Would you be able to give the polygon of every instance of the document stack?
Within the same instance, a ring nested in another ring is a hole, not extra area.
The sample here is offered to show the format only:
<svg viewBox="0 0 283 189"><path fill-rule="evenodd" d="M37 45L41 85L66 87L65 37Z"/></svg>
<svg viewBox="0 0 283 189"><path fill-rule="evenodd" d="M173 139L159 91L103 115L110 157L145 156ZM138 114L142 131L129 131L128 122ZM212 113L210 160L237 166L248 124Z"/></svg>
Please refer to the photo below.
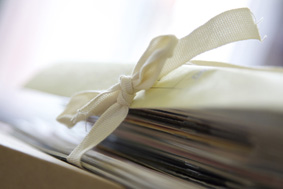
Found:
<svg viewBox="0 0 283 189"><path fill-rule="evenodd" d="M0 121L8 125L0 129L8 135L11 135L50 155L100 176L125 188L283 188L283 68L268 68L246 67L217 62L191 60L192 58L204 52L235 41L260 38L253 16L248 9L244 8L225 12L215 17L186 37L179 39L171 35L158 37L153 40L129 76L129 71L132 66L124 64L61 64L45 70L36 76L20 91L1 93ZM115 84L119 77L119 84Z"/></svg>

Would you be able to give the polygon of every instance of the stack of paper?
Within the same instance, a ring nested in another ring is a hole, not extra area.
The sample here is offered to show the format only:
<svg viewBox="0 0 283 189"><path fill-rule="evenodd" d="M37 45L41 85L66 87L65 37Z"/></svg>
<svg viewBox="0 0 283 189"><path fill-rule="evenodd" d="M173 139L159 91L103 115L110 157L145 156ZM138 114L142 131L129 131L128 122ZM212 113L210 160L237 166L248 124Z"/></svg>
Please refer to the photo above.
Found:
<svg viewBox="0 0 283 189"><path fill-rule="evenodd" d="M0 121L5 122L7 126L0 128L1 132L7 135L11 135L36 148L61 160L66 161L66 157L86 134L86 128L84 123L80 124L75 128L70 130L55 121L54 116L63 109L66 99L61 97L36 92L34 91L25 90L21 91L16 91L8 93L2 93L0 97L0 102L3 106L0 107ZM180 188L203 188L203 187L193 182L183 180L173 176L164 174L149 168L137 164L115 154L103 150L93 149L83 157L82 164L85 169L120 185L127 188L171 188L175 187Z"/></svg>
<svg viewBox="0 0 283 189"><path fill-rule="evenodd" d="M274 112L243 110L237 109L209 109L197 110L173 109L131 109L126 119L117 130L97 147L83 156L83 168L126 187L135 188L198 188L207 187L211 188L226 187L231 188L256 187L280 187L283 183L283 158L282 147L283 143L282 114ZM87 122L82 122L72 129L68 129L56 122L54 118L64 107L66 103L66 98L28 90L23 90L1 96L1 121L10 124L9 129L5 129L6 133L16 137L45 152L65 161L66 157L85 135L97 118L92 116Z"/></svg>
<svg viewBox="0 0 283 189"><path fill-rule="evenodd" d="M68 161L128 188L277 188L283 187L283 88L283 70L278 68L251 68L216 62L192 61L192 58L204 52L231 42L248 39L261 39L250 10L244 8L228 11L215 17L188 35L180 39L170 35L154 38L136 66L131 75L127 74L132 66L115 64L78 64L58 65L42 72L26 85L27 87L59 95L66 96L85 89L104 90L83 92L73 96L67 106L68 98L26 90L1 94L0 120L11 125L6 130L7 134L13 135L43 151L65 161L67 156ZM60 113L59 120L73 129L69 129L55 121ZM120 74L120 81L116 82Z"/></svg>
<svg viewBox="0 0 283 189"><path fill-rule="evenodd" d="M256 187L278 187L283 185L283 155L282 151L283 139L282 125L283 121L282 115L268 114L260 112L234 111L213 111L208 117L202 111L197 114L186 111L172 110L131 110L129 115L124 123L105 141L98 147L102 149L126 158L130 160L159 171L186 180L192 181L208 187L226 187L233 188ZM217 119L209 119L213 115ZM232 121L238 119L236 122Z"/></svg>

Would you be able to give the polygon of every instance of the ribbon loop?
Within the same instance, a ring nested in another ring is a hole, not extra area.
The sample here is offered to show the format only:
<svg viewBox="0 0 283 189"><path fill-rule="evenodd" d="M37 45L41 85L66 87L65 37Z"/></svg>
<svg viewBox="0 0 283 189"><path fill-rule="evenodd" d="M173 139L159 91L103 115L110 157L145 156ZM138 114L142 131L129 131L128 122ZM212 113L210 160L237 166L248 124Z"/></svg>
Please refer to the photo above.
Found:
<svg viewBox="0 0 283 189"><path fill-rule="evenodd" d="M166 60L172 56L178 40L175 36L169 35L167 36L161 36L156 38L150 43L149 47L145 52L135 69L132 76L120 76L120 82L109 89L89 99L89 101L82 105L73 116L67 115L63 112L57 119L65 123L67 119L71 119L72 123L82 120L82 117L86 118L92 115L101 116L94 125L88 134L83 140L72 152L67 158L69 162L80 167L81 167L80 161L81 157L85 152L98 144L115 130L126 117L130 106L137 91L150 89L156 81L162 68L164 65ZM72 99L76 99L75 95L71 100L66 109L67 113L69 108L73 106ZM79 107L76 103L74 106Z"/></svg>

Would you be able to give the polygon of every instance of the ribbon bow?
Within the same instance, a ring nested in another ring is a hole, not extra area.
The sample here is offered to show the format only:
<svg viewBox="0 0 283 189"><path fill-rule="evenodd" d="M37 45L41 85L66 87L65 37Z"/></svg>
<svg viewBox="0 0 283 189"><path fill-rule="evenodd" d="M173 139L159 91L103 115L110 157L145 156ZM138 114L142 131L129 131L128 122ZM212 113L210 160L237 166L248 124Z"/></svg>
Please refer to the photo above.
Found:
<svg viewBox="0 0 283 189"><path fill-rule="evenodd" d="M161 36L152 40L149 46L135 67L131 76L120 76L120 82L104 92L82 92L72 97L64 112L56 119L70 127L74 126L77 122L94 115L100 117L93 126L88 134L83 140L71 153L66 159L71 163L81 167L80 159L83 154L98 144L109 135L118 127L128 114L129 108L137 92L151 88L157 80L176 68L187 62L196 56L204 52L231 42L248 39L256 39L260 40L258 30L251 13L246 7L225 12L213 18L204 25L200 27L184 38L178 39L174 35Z"/></svg>

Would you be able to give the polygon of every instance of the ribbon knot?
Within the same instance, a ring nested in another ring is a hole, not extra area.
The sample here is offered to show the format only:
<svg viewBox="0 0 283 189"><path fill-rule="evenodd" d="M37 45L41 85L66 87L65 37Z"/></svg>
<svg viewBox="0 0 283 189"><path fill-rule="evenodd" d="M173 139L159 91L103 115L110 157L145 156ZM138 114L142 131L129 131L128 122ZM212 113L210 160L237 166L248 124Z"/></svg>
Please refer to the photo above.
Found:
<svg viewBox="0 0 283 189"><path fill-rule="evenodd" d="M121 91L120 91L117 99L117 103L121 105L129 107L131 104L135 96L134 90L132 82L132 77L128 76L120 76L120 85Z"/></svg>
<svg viewBox="0 0 283 189"><path fill-rule="evenodd" d="M81 167L80 160L83 154L98 144L115 130L125 118L128 114L129 108L137 91L150 89L156 81L166 61L171 57L178 42L178 39L172 35L165 36L160 36L152 40L149 46L137 64L131 76L120 76L120 82L104 92L96 93L98 92L86 92L80 93L72 97L72 98L64 112L56 119L61 122L62 122L71 127L77 122L83 120L88 117L93 115L100 116L88 134L83 140L71 153L67 158L69 162Z"/></svg>
<svg viewBox="0 0 283 189"><path fill-rule="evenodd" d="M98 144L114 131L127 116L130 106L137 92L144 90L150 89L156 81L175 69L189 61L194 57L204 52L221 46L231 42L249 39L260 39L259 33L251 12L246 8L227 11L213 18L205 24L179 40L174 35L161 36L152 40L149 46L136 65L131 76L120 76L120 82L104 92L83 92L73 96L63 113L56 119L70 127L74 126L76 122L81 121L90 116L95 115L100 117L93 126L88 134L83 140L71 153L67 158L69 162L81 167L80 159L83 154Z"/></svg>

